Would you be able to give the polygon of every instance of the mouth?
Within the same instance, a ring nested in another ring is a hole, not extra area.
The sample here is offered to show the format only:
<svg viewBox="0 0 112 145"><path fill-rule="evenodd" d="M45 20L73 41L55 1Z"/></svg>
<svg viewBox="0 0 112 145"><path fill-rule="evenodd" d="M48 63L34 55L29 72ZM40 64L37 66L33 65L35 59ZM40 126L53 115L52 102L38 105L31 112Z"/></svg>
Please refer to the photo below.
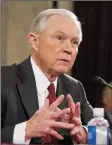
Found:
<svg viewBox="0 0 112 145"><path fill-rule="evenodd" d="M61 61L66 63L70 63L70 61L66 59L58 59Z"/></svg>

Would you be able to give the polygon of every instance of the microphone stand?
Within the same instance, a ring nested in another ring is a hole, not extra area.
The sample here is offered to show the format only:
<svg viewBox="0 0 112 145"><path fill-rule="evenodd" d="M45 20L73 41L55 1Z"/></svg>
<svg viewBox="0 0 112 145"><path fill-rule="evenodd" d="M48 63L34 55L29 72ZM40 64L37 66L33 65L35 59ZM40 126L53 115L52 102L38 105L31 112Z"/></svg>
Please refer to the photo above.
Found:
<svg viewBox="0 0 112 145"><path fill-rule="evenodd" d="M93 79L94 82L99 82L107 86L111 89L112 89L112 86L105 81L105 80L100 77L96 76L94 76Z"/></svg>

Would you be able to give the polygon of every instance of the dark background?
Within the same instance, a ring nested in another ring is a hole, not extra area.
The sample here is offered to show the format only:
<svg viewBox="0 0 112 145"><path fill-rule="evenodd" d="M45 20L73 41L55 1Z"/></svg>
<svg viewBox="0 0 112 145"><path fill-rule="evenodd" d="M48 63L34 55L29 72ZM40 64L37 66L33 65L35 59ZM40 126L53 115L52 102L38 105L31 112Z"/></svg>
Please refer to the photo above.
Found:
<svg viewBox="0 0 112 145"><path fill-rule="evenodd" d="M102 77L105 81L109 82L112 81L112 2L110 1L77 1L73 2L74 12L78 17L82 24L83 37L83 41L80 46L79 49L79 53L72 70L72 76L82 82L86 92L88 100L93 107L101 107L102 105L101 101L102 91L104 87L102 84L98 83L93 83L92 81L92 77L94 76L98 76ZM53 7L56 8L58 7L58 2L54 1L53 3Z"/></svg>
<svg viewBox="0 0 112 145"><path fill-rule="evenodd" d="M82 1L78 2L75 2L74 7L74 12L78 17L82 24L83 37L83 41L79 48L79 54L72 70L72 76L78 79L83 83L88 99L92 105L94 107L98 107L102 106L101 99L101 93L104 86L99 83L100 84L97 84L92 82L92 77L95 76L99 76L101 77L108 82L112 80L112 2L102 1L97 2L93 1L81 2Z"/></svg>

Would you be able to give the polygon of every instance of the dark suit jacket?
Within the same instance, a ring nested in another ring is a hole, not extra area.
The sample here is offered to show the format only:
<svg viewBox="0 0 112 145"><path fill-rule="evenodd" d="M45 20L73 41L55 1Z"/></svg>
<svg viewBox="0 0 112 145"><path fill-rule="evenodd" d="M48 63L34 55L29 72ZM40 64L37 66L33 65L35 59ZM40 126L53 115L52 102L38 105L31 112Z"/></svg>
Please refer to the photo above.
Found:
<svg viewBox="0 0 112 145"><path fill-rule="evenodd" d="M29 58L20 64L15 64L11 66L8 66L2 67L2 77L1 75L2 81L2 101L1 112L2 110L1 116L2 120L1 125L2 130L1 133L1 141L4 142L12 142L13 137L13 133L15 125L17 124L25 121L32 117L32 116L39 108L37 93L35 81L33 72L30 60L30 58ZM93 116L92 107L88 104L87 100L82 84L77 80L76 80L69 76L64 74L59 77L57 85L57 93L56 91L57 96L61 95L62 94L66 96L67 94L70 93L73 98L74 102L78 102L78 100L81 104L81 117L83 125L86 125L88 122ZM60 133L64 136L64 140L60 143L65 144L71 144L71 138L68 132L64 129L60 129ZM66 97L65 98L64 100L58 108L62 109L67 107L67 102ZM37 143L41 143L41 139L36 139ZM32 143L34 143L33 140Z"/></svg>

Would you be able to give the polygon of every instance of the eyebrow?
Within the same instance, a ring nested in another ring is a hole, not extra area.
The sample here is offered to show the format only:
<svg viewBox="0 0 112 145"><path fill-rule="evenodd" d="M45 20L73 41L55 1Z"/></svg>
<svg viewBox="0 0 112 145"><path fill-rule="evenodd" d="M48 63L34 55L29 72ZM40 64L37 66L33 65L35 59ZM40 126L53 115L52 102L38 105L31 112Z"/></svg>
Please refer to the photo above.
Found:
<svg viewBox="0 0 112 145"><path fill-rule="evenodd" d="M63 35L68 36L66 33L59 30L59 31L54 32L57 33L62 33ZM78 39L79 41L79 38L77 36L73 36L74 39Z"/></svg>

